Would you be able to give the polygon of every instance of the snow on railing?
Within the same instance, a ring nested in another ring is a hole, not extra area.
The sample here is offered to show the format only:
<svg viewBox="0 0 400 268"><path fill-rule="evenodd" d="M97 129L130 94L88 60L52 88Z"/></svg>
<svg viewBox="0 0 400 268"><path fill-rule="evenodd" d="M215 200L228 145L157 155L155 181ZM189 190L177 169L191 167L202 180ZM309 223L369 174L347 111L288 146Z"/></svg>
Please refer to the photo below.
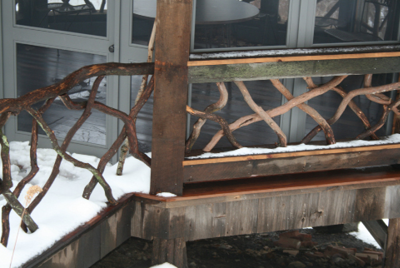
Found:
<svg viewBox="0 0 400 268"><path fill-rule="evenodd" d="M101 185L110 204L118 203L114 198L110 187L102 174L107 164L116 153L126 139L125 145L133 156L142 161L150 167L151 159L139 150L136 132L136 116L151 95L154 88L153 78L140 91L140 97L128 114L96 101L95 97L101 82L106 75L130 76L135 75L148 75L154 73L154 64L150 63L130 64L110 63L86 66L74 72L56 84L35 90L18 98L0 100L0 139L3 176L0 180L0 192L7 201L7 205L2 208L2 231L1 244L7 246L10 231L9 218L12 209L22 218L22 229L34 232L39 228L30 215L46 194L52 185L58 174L61 163L63 159L70 162L75 166L89 170L94 175L83 191L83 197L88 199L97 183ZM100 160L97 167L80 161L67 153L67 149L74 135L90 116L93 109L122 120L125 124L120 134L109 149ZM13 191L10 190L12 186L10 154L8 141L6 136L1 130L11 116L16 116L23 111L27 111L33 118L31 137L31 147L30 151L31 169L28 175L20 181ZM49 138L53 148L58 154L53 169L42 190L26 208L17 200L24 188L35 176L39 170L37 158L38 132L39 126ZM58 96L68 109L84 111L81 116L68 132L60 145L54 132L45 121L42 115L51 105ZM76 103L66 94L76 85L91 77L97 77L87 101ZM38 109L33 109L34 105L44 100L44 104Z"/></svg>

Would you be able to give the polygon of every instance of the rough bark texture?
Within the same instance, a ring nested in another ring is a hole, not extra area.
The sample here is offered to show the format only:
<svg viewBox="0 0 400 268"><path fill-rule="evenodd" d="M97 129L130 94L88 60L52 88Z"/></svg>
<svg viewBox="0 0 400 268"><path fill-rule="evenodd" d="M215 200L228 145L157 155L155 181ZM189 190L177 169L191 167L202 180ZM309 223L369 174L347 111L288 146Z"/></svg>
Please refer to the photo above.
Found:
<svg viewBox="0 0 400 268"><path fill-rule="evenodd" d="M28 229L32 232L36 231L38 227L30 215L44 197L52 185L58 174L60 165L63 159L72 163L76 166L89 170L93 175L92 180L85 189L84 197L89 198L90 194L97 182L101 184L110 204L117 204L110 187L102 175L105 165L116 153L123 140L127 137L130 145L129 149L134 156L150 166L151 160L143 153L139 152L135 126L135 118L152 93L154 86L153 78L149 83L138 102L132 109L129 115L95 101L98 88L103 78L107 75L148 75L154 73L154 63L133 64L108 63L96 65L86 66L74 72L56 84L35 90L16 99L0 99L0 127L3 127L11 115L17 115L24 110L31 114L33 118L30 155L31 163L31 170L28 175L19 182L13 192L9 191L12 184L10 168L9 146L5 135L0 131L1 154L3 165L3 176L0 180L0 193L7 199L7 204L2 209L2 231L1 243L6 247L10 230L9 215L12 209L22 218L23 223L21 227L26 231ZM74 135L91 115L93 109L122 120L125 124L122 132L107 153L102 157L98 167L96 168L86 163L79 161L66 153L68 147ZM17 200L24 187L35 177L39 169L36 155L38 139L38 126L43 129L51 141L53 148L58 154L51 174L43 187L43 191L39 193L26 209ZM53 131L44 120L42 115L51 105L56 97L59 97L66 107L73 110L84 110L81 116L68 132L60 146ZM89 77L97 77L87 101L79 103L73 102L66 93L76 85ZM45 100L42 107L38 110L31 108L35 103Z"/></svg>

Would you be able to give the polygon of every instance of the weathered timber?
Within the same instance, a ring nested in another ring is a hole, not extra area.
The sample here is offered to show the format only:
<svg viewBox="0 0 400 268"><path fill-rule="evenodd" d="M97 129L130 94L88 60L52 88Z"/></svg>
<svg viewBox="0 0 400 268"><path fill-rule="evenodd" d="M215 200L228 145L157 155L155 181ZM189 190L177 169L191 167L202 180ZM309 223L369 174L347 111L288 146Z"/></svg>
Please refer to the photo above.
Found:
<svg viewBox="0 0 400 268"><path fill-rule="evenodd" d="M194 182L220 180L238 178L248 178L254 176L262 176L303 172L330 170L382 165L391 165L400 163L400 152L398 148L391 148L390 146L382 147L374 147L366 147L339 149L332 151L326 150L290 153L238 157L191 160L184 161L184 182Z"/></svg>
<svg viewBox="0 0 400 268"><path fill-rule="evenodd" d="M374 238L376 241L383 249L386 248L387 237L388 231L388 226L381 220L376 220L372 221L364 221L362 222L369 232Z"/></svg>
<svg viewBox="0 0 400 268"><path fill-rule="evenodd" d="M334 54L316 55L301 55L295 56L291 55L281 56L259 57L233 58L235 59L217 59L211 60L189 61L187 66L207 66L216 65L239 64L254 63L277 62L294 62L299 61L332 60L336 60L370 58L377 58L400 57L400 51L395 52L387 52L365 53L352 53L342 54L338 53Z"/></svg>
<svg viewBox="0 0 400 268"><path fill-rule="evenodd" d="M152 266L154 265L167 262L176 266L180 268L187 268L186 242L183 238L179 238L166 240L165 239L153 238Z"/></svg>
<svg viewBox="0 0 400 268"><path fill-rule="evenodd" d="M385 266L383 267L387 268L400 267L400 218L395 218L397 219L389 219L388 234L387 247L385 257Z"/></svg>
<svg viewBox="0 0 400 268"><path fill-rule="evenodd" d="M187 66L187 62L189 58L190 42L190 33L192 10L192 0L157 0L157 22L155 61L155 83L153 116L152 153L151 193L155 194L159 192L170 192L181 196L183 189L183 171L182 162L185 154L186 116L185 108L187 103L188 70Z"/></svg>
<svg viewBox="0 0 400 268"><path fill-rule="evenodd" d="M281 57L306 56L315 55L319 56L342 55L343 58L346 54L353 55L356 53L361 57L366 53L377 53L380 55L392 55L400 51L400 45L372 45L368 46L345 46L337 47L315 48L293 48L289 50L285 49L273 49L263 50L245 51L245 53L231 52L225 51L221 53L220 52L210 53L198 53L189 55L192 61L219 60L224 59L235 59L242 58L253 59L257 57Z"/></svg>
<svg viewBox="0 0 400 268"><path fill-rule="evenodd" d="M398 212L400 197L398 193L400 186L400 171L388 168L373 168L364 170L341 170L330 172L317 172L306 174L275 176L268 178L254 178L246 181L240 180L186 185L183 197L166 198L143 194L129 195L118 201L118 205L106 208L100 215L65 237L50 250L22 267L90 267L93 263L130 236L137 237L153 241L153 264L167 261L179 267L186 267L186 242L200 239L301 228L308 226L324 226L364 220L370 221L377 220L377 216L390 217ZM378 208L384 211L377 214ZM372 202L367 199L374 196ZM395 248L394 255L398 254ZM361 211L366 215L361 215Z"/></svg>
<svg viewBox="0 0 400 268"><path fill-rule="evenodd" d="M131 221L131 217L134 212L134 207L131 202L132 195L127 195L120 199L117 206L110 206L104 209L99 215L70 233L57 242L50 248L38 256L25 263L22 267L42 267L40 268L55 267L65 268L74 267L89 267L112 251L130 237Z"/></svg>
<svg viewBox="0 0 400 268"><path fill-rule="evenodd" d="M221 196L217 194L223 184L228 185L232 182L209 183L206 187L210 192L204 191L198 192L198 183L192 186L193 190L181 197L171 199L159 198L147 195L140 195L136 202L136 212L132 219L132 236L148 239L162 236L161 239L168 240L177 237L184 237L186 241L210 238L302 228L309 226L322 226L347 223L363 220L372 221L389 215L398 208L394 203L399 202L399 196L395 197L393 204L389 199L391 189L398 187L400 180L398 172L388 174L378 171L373 175L358 171L352 171L348 183L343 183L342 178L345 172L337 172L336 184L331 182L324 185L325 177L330 177L329 173L306 174L316 177L310 182L307 176L298 177L286 175L287 181L278 175L271 188L267 188L268 178L263 179L267 182L260 187L261 180L253 184L253 190L237 188L236 193L231 189L229 195L222 191ZM371 205L373 201L365 202L365 192L374 192L376 205ZM382 183L382 179L368 180L363 181L364 177L370 176L386 176L388 180ZM170 229L175 225L182 226L182 222L185 227ZM161 223L165 223L168 227L160 227ZM273 188L280 182L280 188ZM383 209L377 214L377 207ZM179 220L171 215L179 215ZM302 186L300 181L306 180Z"/></svg>
<svg viewBox="0 0 400 268"><path fill-rule="evenodd" d="M338 75L358 75L384 73L400 72L400 57L390 57L386 58L373 58L320 60L283 62L249 63L206 66L189 66L189 83L196 83L221 82L236 81L264 80L271 79L294 78L301 78L307 76L314 77Z"/></svg>

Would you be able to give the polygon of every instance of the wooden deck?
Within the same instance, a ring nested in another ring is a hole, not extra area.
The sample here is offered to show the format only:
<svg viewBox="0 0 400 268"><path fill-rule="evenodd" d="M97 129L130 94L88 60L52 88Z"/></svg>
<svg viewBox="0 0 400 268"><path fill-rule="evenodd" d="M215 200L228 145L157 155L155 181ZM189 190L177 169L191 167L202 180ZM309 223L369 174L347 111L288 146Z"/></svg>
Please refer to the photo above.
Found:
<svg viewBox="0 0 400 268"><path fill-rule="evenodd" d="M400 217L400 171L387 167L345 170L338 171L305 173L293 175L282 175L244 180L202 183L185 185L183 197L165 198L142 194L131 194L122 198L117 206L109 207L92 220L65 237L37 258L27 263L22 267L89 267L131 236L153 241L153 263L168 261L180 267L185 267L185 246L187 241L218 237L267 232L361 221L372 221L384 218L396 219Z"/></svg>

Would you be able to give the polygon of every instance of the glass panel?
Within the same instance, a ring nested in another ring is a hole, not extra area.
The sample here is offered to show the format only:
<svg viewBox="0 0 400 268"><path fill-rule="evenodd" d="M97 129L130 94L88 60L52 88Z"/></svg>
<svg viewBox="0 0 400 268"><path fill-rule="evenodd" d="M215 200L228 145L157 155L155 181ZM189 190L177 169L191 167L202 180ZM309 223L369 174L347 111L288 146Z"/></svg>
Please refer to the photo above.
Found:
<svg viewBox="0 0 400 268"><path fill-rule="evenodd" d="M347 106L346 110L340 118L332 127L336 140L344 140L353 139L357 136L365 131L365 126L352 109ZM319 112L326 120L333 116L343 99L339 94L331 90L324 94L308 101L308 104ZM366 116L372 126L376 125L382 116L383 110L382 105L372 102L363 95L353 98L354 103L357 105ZM346 92L364 87L364 76L348 76L339 86ZM388 74L382 74L380 75L373 75L372 86L377 86L392 83L392 75ZM306 133L310 132L317 124L311 117L307 116L306 127ZM313 78L314 83L318 85L330 81L331 77L326 77L322 78ZM324 134L321 130L313 140L314 141L321 141L325 140ZM383 136L386 135L386 125L380 129L375 133L379 136ZM391 93L385 93L389 96Z"/></svg>
<svg viewBox="0 0 400 268"><path fill-rule="evenodd" d="M136 128L139 145L139 150L143 152L151 152L152 130L153 106L153 96L151 96L143 107L140 111L137 117L136 124ZM134 106L136 101L137 95L141 85L142 80L142 76L131 76L131 98L130 102L132 107Z"/></svg>
<svg viewBox="0 0 400 268"><path fill-rule="evenodd" d="M317 4L314 35L314 44L325 43L362 42L367 42L394 41L398 40L399 22L399 11L400 1L382 0L319 0Z"/></svg>
<svg viewBox="0 0 400 268"><path fill-rule="evenodd" d="M248 146L272 144L278 141L277 136L274 132L263 120L238 129L232 133L239 143L244 146ZM250 81L244 82L254 101L265 110L271 109L281 105L282 95L273 86L270 81ZM225 83L229 95L227 105L221 110L214 113L224 118L229 124L244 116L254 114L243 98L242 94L234 83ZM197 110L203 111L209 105L218 101L220 94L215 83L205 83L203 84L192 84L192 90L191 107ZM221 128L219 124L211 120L207 120L202 129L199 138L192 149L202 149ZM232 146L224 136L218 143L216 148L231 148ZM192 116L190 121L192 126L197 121L197 117ZM280 123L280 115L272 119L279 125Z"/></svg>
<svg viewBox="0 0 400 268"><path fill-rule="evenodd" d="M216 1L210 0L197 0L196 13L195 40L194 49L211 48L242 47L265 46L282 46L286 45L287 30L289 6L289 0L253 0L255 1L223 0Z"/></svg>
<svg viewBox="0 0 400 268"><path fill-rule="evenodd" d="M154 22L154 19L156 15L156 0L133 0L133 6L132 29L132 43L134 43L147 46L149 42Z"/></svg>
<svg viewBox="0 0 400 268"><path fill-rule="evenodd" d="M51 48L47 48L22 44L17 44L17 95L21 96L33 90L57 83L71 73L86 65L104 63L107 57L86 53L76 52ZM46 122L55 133L58 138L64 138L67 132L80 116L83 111L68 110L62 103L60 99L56 99L43 116ZM87 142L102 145L106 145L106 118L105 114L92 109L92 114L80 129L74 136L73 140ZM73 88L69 91L69 95L72 100L77 102L86 101L92 87L95 77L86 80ZM18 117L18 131L30 132L32 125L32 118L27 112L23 112ZM104 78L96 97L96 101L106 104L106 78ZM38 103L34 108L39 108L43 103ZM45 134L42 130L40 133Z"/></svg>
<svg viewBox="0 0 400 268"><path fill-rule="evenodd" d="M16 0L16 24L21 25L65 31L101 36L106 36L107 22L107 9L106 0L37 0L33 1L29 0Z"/></svg>

